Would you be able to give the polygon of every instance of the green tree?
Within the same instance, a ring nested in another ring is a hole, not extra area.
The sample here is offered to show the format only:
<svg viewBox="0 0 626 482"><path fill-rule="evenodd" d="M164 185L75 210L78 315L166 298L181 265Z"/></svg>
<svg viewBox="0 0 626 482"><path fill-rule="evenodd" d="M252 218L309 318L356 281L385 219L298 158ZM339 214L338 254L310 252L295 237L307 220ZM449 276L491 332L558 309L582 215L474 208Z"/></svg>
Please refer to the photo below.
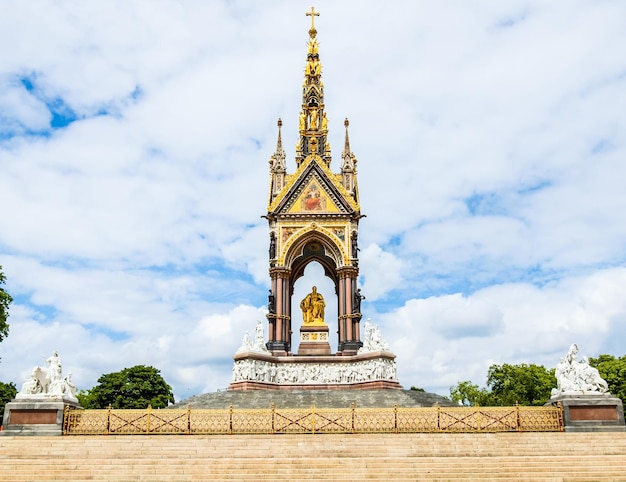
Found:
<svg viewBox="0 0 626 482"><path fill-rule="evenodd" d="M12 303L13 299L5 290L2 286L5 284L6 278L2 271L2 266L0 266L0 343L8 335L9 329L9 325L7 321L9 314L9 305Z"/></svg>
<svg viewBox="0 0 626 482"><path fill-rule="evenodd" d="M4 413L5 405L13 399L14 399L17 393L16 387L14 383L8 383L0 382L0 425L2 422Z"/></svg>
<svg viewBox="0 0 626 482"><path fill-rule="evenodd" d="M548 370L543 365L527 364L514 365L505 364L501 365L492 365L488 370L487 385L491 390L493 405L502 406L509 406L517 403L521 405L534 406L544 405L550 398L552 389L556 387L557 383L554 373L554 369Z"/></svg>
<svg viewBox="0 0 626 482"><path fill-rule="evenodd" d="M451 400L465 406L491 406L491 393L485 388L481 388L469 381L463 381L450 388Z"/></svg>
<svg viewBox="0 0 626 482"><path fill-rule="evenodd" d="M161 375L159 370L149 366L139 365L130 368L126 368L121 371L102 375L98 380L98 385L89 390L79 392L78 399L84 408L100 409L106 408L110 405L114 408L137 408L144 409L149 405L155 408L166 408L169 402L174 403L174 398L171 386L167 384Z"/></svg>
<svg viewBox="0 0 626 482"><path fill-rule="evenodd" d="M600 375L607 383L611 394L619 398L626 404L626 355L619 358L611 355L603 354L596 358L590 357L589 360L590 365L598 369Z"/></svg>
<svg viewBox="0 0 626 482"><path fill-rule="evenodd" d="M461 382L450 388L451 397L453 401L472 406L511 406L517 404L528 406L542 405L549 401L551 389L557 386L554 370L548 370L541 365L527 364L514 365L508 364L490 366L487 375L487 388L481 388L469 381Z"/></svg>

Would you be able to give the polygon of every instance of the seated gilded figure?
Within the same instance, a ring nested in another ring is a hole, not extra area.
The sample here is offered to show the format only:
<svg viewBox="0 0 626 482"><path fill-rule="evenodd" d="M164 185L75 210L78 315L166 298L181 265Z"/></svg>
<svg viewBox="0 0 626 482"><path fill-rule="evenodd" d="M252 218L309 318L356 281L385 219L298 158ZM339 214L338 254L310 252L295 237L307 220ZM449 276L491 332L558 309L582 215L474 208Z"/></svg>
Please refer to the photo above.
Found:
<svg viewBox="0 0 626 482"><path fill-rule="evenodd" d="M324 318L325 302L323 296L317 292L317 289L314 285L311 292L301 301L300 306L303 316L303 320L305 324L320 323L324 323Z"/></svg>

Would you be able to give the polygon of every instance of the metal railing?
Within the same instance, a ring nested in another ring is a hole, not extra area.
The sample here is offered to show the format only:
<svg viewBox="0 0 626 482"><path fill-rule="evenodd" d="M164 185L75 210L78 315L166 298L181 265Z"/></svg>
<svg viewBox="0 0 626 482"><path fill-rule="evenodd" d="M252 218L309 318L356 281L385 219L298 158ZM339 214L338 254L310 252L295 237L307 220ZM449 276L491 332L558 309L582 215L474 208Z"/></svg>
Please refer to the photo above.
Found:
<svg viewBox="0 0 626 482"><path fill-rule="evenodd" d="M270 409L196 409L118 409L83 410L67 408L64 415L63 434L67 435L144 434L259 434L298 433L397 433L446 432L520 432L563 431L563 411L561 406L526 407L517 405L513 407L452 407L404 408L394 406L390 408L358 408L353 405L349 408L276 409L273 405Z"/></svg>

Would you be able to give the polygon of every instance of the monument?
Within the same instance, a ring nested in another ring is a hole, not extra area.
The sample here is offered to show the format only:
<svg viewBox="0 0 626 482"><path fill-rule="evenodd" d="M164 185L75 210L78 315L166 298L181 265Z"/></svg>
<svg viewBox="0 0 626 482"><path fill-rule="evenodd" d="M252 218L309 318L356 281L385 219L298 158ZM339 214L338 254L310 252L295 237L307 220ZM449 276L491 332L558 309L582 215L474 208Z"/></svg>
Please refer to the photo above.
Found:
<svg viewBox="0 0 626 482"><path fill-rule="evenodd" d="M21 389L13 400L6 404L3 422L3 429L0 434L7 435L62 435L64 409L68 406L75 408L80 407L76 394L76 388L71 381L71 372L63 377L61 358L56 350L45 361L45 367L37 366L33 368L29 379L24 382Z"/></svg>
<svg viewBox="0 0 626 482"><path fill-rule="evenodd" d="M600 375L597 369L590 366L589 361L584 355L580 362L577 358L578 350L577 344L572 344L565 357L561 359L555 370L555 375L557 379L557 388L553 389L547 405L555 405L559 403L563 406L564 425L566 431L626 431L622 400L609 394L607 382Z"/></svg>
<svg viewBox="0 0 626 482"><path fill-rule="evenodd" d="M278 120L277 147L269 162L270 186L266 218L269 224L269 271L271 287L268 299L268 340L263 347L258 340L262 325L257 325L257 336L253 343L248 333L236 354L230 390L274 389L401 388L396 377L395 356L380 338L380 330L371 328L361 335L361 301L365 299L357 285L359 271L358 258L358 231L361 215L357 179L357 159L350 149L347 118L344 122L345 138L339 173L331 171L331 151L328 135L328 119L324 102L324 87L315 19L319 14L312 8L306 15L311 17L299 120L299 134L295 152L296 171L292 174L287 173L286 154L282 145L282 120ZM305 268L315 261L323 267L325 276L331 279L335 288L335 293L323 293L314 285L304 299L295 301L301 310L292 309L294 285L304 274ZM293 354L292 345L293 328L300 323L298 352ZM337 299L337 320L330 320L326 317L327 307ZM336 323L337 338L336 353L332 353L330 329Z"/></svg>

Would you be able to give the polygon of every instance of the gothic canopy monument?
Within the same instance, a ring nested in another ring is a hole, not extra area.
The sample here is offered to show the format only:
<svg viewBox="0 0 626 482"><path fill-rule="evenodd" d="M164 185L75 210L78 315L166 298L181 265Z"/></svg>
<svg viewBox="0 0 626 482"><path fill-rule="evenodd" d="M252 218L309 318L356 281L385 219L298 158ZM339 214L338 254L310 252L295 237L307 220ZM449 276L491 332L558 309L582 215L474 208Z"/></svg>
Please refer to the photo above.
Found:
<svg viewBox="0 0 626 482"><path fill-rule="evenodd" d="M253 341L247 333L235 357L231 390L259 389L380 388L401 388L396 378L395 355L389 351L377 327L369 324L362 328L361 302L364 298L357 286L358 273L358 228L361 215L357 179L357 159L350 149L348 133L348 119L344 120L345 138L339 173L331 171L331 152L328 136L328 118L324 102L324 89L315 18L319 13L312 8L306 15L311 17L302 91L302 104L299 116L299 133L295 151L295 172L289 175L281 135L282 122L279 118L277 148L269 160L270 187L266 218L269 224L269 271L271 286L268 303L268 341L263 344L263 327L259 324ZM295 282L304 275L305 268L314 261L323 267L325 276L331 279L335 288L335 293L321 293L314 285L303 300L292 300ZM337 320L328 320L326 307L337 301ZM292 352L292 338L299 325L299 345L297 353ZM336 333L336 350L333 355L334 333Z"/></svg>

